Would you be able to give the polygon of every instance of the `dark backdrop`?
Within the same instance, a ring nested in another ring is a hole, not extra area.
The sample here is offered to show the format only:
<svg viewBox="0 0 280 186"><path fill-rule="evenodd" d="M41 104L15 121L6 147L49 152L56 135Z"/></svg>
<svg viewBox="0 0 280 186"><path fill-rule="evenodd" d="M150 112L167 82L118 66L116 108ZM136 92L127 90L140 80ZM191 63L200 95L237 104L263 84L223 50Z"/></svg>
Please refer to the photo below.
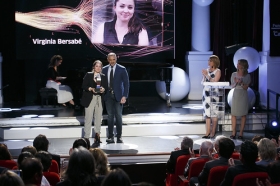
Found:
<svg viewBox="0 0 280 186"><path fill-rule="evenodd" d="M262 15L263 0L215 0L211 5L211 26L210 30L211 36L211 49L213 53L219 56L221 60L222 80L229 80L231 73L236 70L233 64L233 55L234 53L227 55L225 51L225 47L241 43L248 43L248 46L253 46L256 50L261 51L262 41ZM9 84L9 86L3 90L4 102L34 102L38 100L38 91L42 84L42 75L49 63L49 59L33 60L16 60L14 9L15 5L14 1L0 1L0 51L4 59L2 64L3 70L3 86ZM174 59L166 59L167 62L171 62L176 66L185 69L185 56L186 52L191 50L191 13L192 1L181 1L176 1L175 14L175 55ZM92 59L83 58L85 59L74 60L68 59L62 64L61 73L64 74L69 70L78 68L77 63L79 64L79 67L91 68ZM258 69L252 75L253 82L251 86L254 90L258 90ZM148 96L146 93L141 94L141 89L134 92L133 87L140 87L132 85L130 97L135 95L140 96ZM154 87L150 96L156 96L154 83L150 83L149 87Z"/></svg>

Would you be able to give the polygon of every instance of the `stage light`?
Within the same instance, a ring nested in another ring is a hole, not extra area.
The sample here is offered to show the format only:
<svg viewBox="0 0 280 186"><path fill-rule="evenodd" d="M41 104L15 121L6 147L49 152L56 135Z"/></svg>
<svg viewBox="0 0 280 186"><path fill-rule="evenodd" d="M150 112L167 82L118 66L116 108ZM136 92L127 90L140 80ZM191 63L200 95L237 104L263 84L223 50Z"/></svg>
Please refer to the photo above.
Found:
<svg viewBox="0 0 280 186"><path fill-rule="evenodd" d="M275 119L273 120L271 120L267 125L265 129L265 137L270 138L268 139L274 138L278 143L278 137L280 133L280 128L279 121Z"/></svg>

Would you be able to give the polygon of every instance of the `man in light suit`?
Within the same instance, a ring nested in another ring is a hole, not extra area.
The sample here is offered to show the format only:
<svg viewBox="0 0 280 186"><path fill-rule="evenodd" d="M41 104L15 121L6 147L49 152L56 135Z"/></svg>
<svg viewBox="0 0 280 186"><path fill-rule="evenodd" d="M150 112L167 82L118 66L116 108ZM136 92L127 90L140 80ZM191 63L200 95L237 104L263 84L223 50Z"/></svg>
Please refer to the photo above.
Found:
<svg viewBox="0 0 280 186"><path fill-rule="evenodd" d="M104 96L104 99L108 116L108 133L109 131L108 139L105 141L108 143L115 143L114 138L113 130L114 126L114 116L116 119L117 141L117 143L123 143L122 136L122 114L123 104L125 104L129 91L129 79L127 71L125 67L118 64L117 63L117 57L115 53L109 53L107 57L109 64L104 67L102 71L108 78L108 89L109 89Z"/></svg>

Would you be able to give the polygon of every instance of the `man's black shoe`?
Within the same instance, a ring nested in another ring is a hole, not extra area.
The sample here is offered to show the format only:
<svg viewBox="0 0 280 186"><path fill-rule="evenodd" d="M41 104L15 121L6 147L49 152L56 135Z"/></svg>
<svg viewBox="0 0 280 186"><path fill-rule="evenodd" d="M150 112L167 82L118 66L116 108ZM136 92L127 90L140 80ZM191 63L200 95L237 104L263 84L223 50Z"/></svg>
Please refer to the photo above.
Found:
<svg viewBox="0 0 280 186"><path fill-rule="evenodd" d="M123 143L123 142L122 138L117 138L117 143Z"/></svg>
<svg viewBox="0 0 280 186"><path fill-rule="evenodd" d="M108 143L115 143L114 138L109 138L105 141Z"/></svg>
<svg viewBox="0 0 280 186"><path fill-rule="evenodd" d="M91 145L92 148L96 148L100 146L100 143L96 141Z"/></svg>

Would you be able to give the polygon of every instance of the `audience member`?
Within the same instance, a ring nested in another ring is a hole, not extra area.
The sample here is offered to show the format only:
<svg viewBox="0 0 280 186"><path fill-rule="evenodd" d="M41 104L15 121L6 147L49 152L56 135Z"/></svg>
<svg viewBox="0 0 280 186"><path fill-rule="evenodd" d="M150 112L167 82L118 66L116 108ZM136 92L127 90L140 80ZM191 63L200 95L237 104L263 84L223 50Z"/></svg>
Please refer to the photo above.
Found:
<svg viewBox="0 0 280 186"><path fill-rule="evenodd" d="M80 138L76 139L73 143L72 148L70 148L69 153L70 156L71 154L75 148L79 148L81 146L87 149L90 149L87 147L90 147L90 143L87 142L86 138Z"/></svg>
<svg viewBox="0 0 280 186"><path fill-rule="evenodd" d="M21 152L26 152L26 151L31 153L31 154L35 156L36 152L37 154L37 150L34 146L28 145L30 146L26 146L22 148Z"/></svg>
<svg viewBox="0 0 280 186"><path fill-rule="evenodd" d="M237 165L236 166L232 159L229 160L229 165L232 167L229 167L225 175L225 177L221 184L221 186L227 186L232 185L233 181L235 177L236 176L243 173L252 172L266 172L265 168L261 166L256 165L256 163L255 162L258 156L258 148L256 144L254 142L250 141L246 141L241 144L240 155L240 159L242 163L243 164Z"/></svg>
<svg viewBox="0 0 280 186"><path fill-rule="evenodd" d="M276 148L274 142L267 138L262 138L257 145L258 149L258 153L260 160L257 162L256 163L257 165L266 166L270 163L274 161L275 161L277 155Z"/></svg>
<svg viewBox="0 0 280 186"><path fill-rule="evenodd" d="M78 148L74 148L72 153L71 153L67 169L66 170L64 177L64 181L58 183L57 186L93 186L98 185L96 176L95 175L95 162L94 158L90 152L85 148L84 147L80 147Z"/></svg>
<svg viewBox="0 0 280 186"><path fill-rule="evenodd" d="M24 186L24 184L21 178L20 177L20 176L13 172L9 170L7 171L0 176L0 186Z"/></svg>
<svg viewBox="0 0 280 186"><path fill-rule="evenodd" d="M218 148L217 152L219 156L217 159L211 160L205 163L205 165L202 171L199 175L198 178L192 177L190 180L190 185L194 185L198 182L200 186L204 186L207 185L208 180L208 176L212 168L218 166L228 165L228 160L231 156L234 151L235 147L235 145L233 141L231 139L227 138L223 138L219 139L219 145L218 143L219 148ZM236 162L237 163L238 163L237 159Z"/></svg>
<svg viewBox="0 0 280 186"><path fill-rule="evenodd" d="M217 154L214 155L216 159L217 158L219 157L218 153L219 149L219 143L220 139L227 138L227 137L223 135L220 135L216 136L216 137L213 143L214 147L214 152Z"/></svg>
<svg viewBox="0 0 280 186"><path fill-rule="evenodd" d="M8 149L6 144L2 143L0 143L0 160L12 160L12 157Z"/></svg>
<svg viewBox="0 0 280 186"><path fill-rule="evenodd" d="M212 159L212 155L210 158L209 155L210 154L212 154L213 150L213 143L210 141L204 141L203 143L202 141L199 151L199 157L193 157L189 159L186 165L184 172L184 176L187 177L189 172L189 168L193 160L197 159L201 159L203 158L208 159ZM193 155L195 154L193 153L192 153Z"/></svg>
<svg viewBox="0 0 280 186"><path fill-rule="evenodd" d="M19 167L22 172L22 179L25 184L25 186L29 185L33 185L40 186L41 184L43 173L43 167L41 163L38 159L34 158L27 158L23 160Z"/></svg>
<svg viewBox="0 0 280 186"><path fill-rule="evenodd" d="M256 135L252 138L252 142L255 142L253 143L258 144L259 141L263 138L264 138L264 136Z"/></svg>
<svg viewBox="0 0 280 186"><path fill-rule="evenodd" d="M49 144L50 144L46 136L42 134L39 135L35 138L33 142L33 146L35 147L37 151L47 151L48 153ZM59 169L60 171L60 156L56 154L52 154L51 152L52 159L56 161L58 163Z"/></svg>
<svg viewBox="0 0 280 186"><path fill-rule="evenodd" d="M277 161L271 162L267 167L267 169L266 169L270 179L270 182L273 184L280 183L280 162L278 159Z"/></svg>
<svg viewBox="0 0 280 186"><path fill-rule="evenodd" d="M119 168L115 169L113 169L104 179L102 182L101 186L113 186L111 185L118 186L131 186L132 184L129 177L126 172Z"/></svg>
<svg viewBox="0 0 280 186"><path fill-rule="evenodd" d="M108 166L108 162L107 157L103 150L102 150L98 148L90 148L89 150L93 156L95 160L96 169L95 173L100 176L101 175L107 175L110 171L110 167Z"/></svg>
<svg viewBox="0 0 280 186"><path fill-rule="evenodd" d="M175 171L176 162L178 157L182 155L188 155L190 154L190 150L192 150L193 146L193 141L192 139L188 137L184 137L182 140L181 145L181 149L177 149L176 147L175 151L172 151L170 157L168 161L167 160L166 169L167 173L174 173Z"/></svg>
<svg viewBox="0 0 280 186"><path fill-rule="evenodd" d="M41 161L43 168L43 172L47 172L49 169L51 165L52 161L52 157L50 153L45 151L40 151L36 153L35 156L35 157Z"/></svg>

